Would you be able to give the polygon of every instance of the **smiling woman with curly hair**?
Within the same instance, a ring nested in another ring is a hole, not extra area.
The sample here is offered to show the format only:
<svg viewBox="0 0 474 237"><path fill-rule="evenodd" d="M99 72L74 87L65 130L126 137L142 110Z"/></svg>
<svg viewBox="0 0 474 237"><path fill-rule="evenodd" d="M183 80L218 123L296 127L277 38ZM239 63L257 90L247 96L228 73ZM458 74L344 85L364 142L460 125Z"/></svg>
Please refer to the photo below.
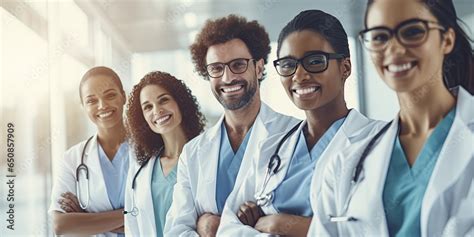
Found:
<svg viewBox="0 0 474 237"><path fill-rule="evenodd" d="M132 215L125 215L126 235L137 236L162 236L166 214L171 204L173 191L173 187L176 182L177 163L184 144L201 133L204 127L205 119L200 111L196 99L184 82L167 73L157 71L146 74L133 89L130 95L127 113L127 127L136 155L137 162L132 162L128 179L129 191L126 195L125 206L126 214L130 213ZM154 215L155 225L150 225L141 222ZM134 215L136 209L141 215Z"/></svg>

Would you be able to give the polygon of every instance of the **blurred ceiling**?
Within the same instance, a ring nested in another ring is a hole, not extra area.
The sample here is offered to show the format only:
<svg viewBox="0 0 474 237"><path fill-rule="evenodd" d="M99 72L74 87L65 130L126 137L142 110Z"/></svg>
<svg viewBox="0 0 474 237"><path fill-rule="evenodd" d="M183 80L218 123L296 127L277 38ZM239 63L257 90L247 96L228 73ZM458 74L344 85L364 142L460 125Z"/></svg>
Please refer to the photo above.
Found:
<svg viewBox="0 0 474 237"><path fill-rule="evenodd" d="M334 15L341 21L349 35L355 35L362 27L362 21L366 0L361 0L92 0L92 4L105 16L123 37L132 52L145 52L186 48L192 41L195 35L207 19L225 16L232 13L238 14L259 22L264 25L268 32L272 41L275 41L282 27L293 17L301 11L307 9L320 9ZM454 0L459 16L473 14L474 10L473 0ZM467 24L473 26L474 21Z"/></svg>

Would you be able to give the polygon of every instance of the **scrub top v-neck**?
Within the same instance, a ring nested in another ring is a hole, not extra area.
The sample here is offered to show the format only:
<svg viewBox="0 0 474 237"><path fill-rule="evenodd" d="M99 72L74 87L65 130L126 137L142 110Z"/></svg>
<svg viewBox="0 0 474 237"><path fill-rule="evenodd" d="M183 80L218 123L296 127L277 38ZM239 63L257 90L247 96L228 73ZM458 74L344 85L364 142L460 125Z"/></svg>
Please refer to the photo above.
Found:
<svg viewBox="0 0 474 237"><path fill-rule="evenodd" d="M221 134L220 149L219 154L217 175L216 186L216 202L219 214L222 214L223 209L227 198L233 189L236 181L237 177L249 139L250 135L252 131L252 128L248 131L244 139L236 152L234 153L229 140L226 128L224 123L222 123L221 128Z"/></svg>
<svg viewBox="0 0 474 237"><path fill-rule="evenodd" d="M151 189L156 229L157 236L162 237L166 220L166 215L172 203L173 190L177 180L177 165L175 165L169 173L165 177L161 164L159 156L154 163L152 178L151 183Z"/></svg>
<svg viewBox="0 0 474 237"><path fill-rule="evenodd" d="M395 139L393 149L385 183L383 195L383 200L387 223L390 236L421 236L420 221L421 211L421 207L425 192L427 186L441 150L454 120L456 110L454 108L438 124L426 141L415 162L410 168L398 135Z"/></svg>
<svg viewBox="0 0 474 237"><path fill-rule="evenodd" d="M334 137L337 132L345 121L345 117L334 122L313 147L309 148L306 142L305 136L302 129L299 135L298 141L294 150L287 173L284 180L282 182L274 191L274 196L273 205L279 212L289 214L308 217L313 216L310 201L310 186L313 172L317 161Z"/></svg>

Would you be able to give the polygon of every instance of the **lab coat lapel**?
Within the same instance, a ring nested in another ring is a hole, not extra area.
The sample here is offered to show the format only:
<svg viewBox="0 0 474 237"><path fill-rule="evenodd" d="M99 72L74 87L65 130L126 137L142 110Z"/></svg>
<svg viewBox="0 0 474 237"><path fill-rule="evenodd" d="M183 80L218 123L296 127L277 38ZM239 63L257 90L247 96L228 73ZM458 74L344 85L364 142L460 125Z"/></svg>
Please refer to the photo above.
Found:
<svg viewBox="0 0 474 237"><path fill-rule="evenodd" d="M383 191L386 175L388 170L388 166L390 162L390 158L393 148L394 140L397 135L398 131L398 114L386 132L378 139L381 141L375 143L371 151L365 161L363 171L365 178L374 183L371 185L374 189L374 193L381 194Z"/></svg>
<svg viewBox="0 0 474 237"><path fill-rule="evenodd" d="M223 114L215 125L209 129L209 131L203 139L204 143L199 147L198 154L196 158L200 160L199 165L199 171L204 178L199 180L198 191L202 194L199 196L205 197L204 200L200 200L203 210L210 210L214 213L218 213L217 205L215 200L216 192L216 183L217 173L219 154L221 135L221 126L224 120Z"/></svg>
<svg viewBox="0 0 474 237"><path fill-rule="evenodd" d="M245 178L247 170L242 169L248 169L248 167L251 167L252 159L258 155L259 151L259 144L263 139L267 137L269 133L267 129L267 124L271 122L272 118L270 118L270 112L268 107L262 102L260 110L252 127L252 130L249 139L247 147L245 151L234 188L239 187L242 182Z"/></svg>
<svg viewBox="0 0 474 237"><path fill-rule="evenodd" d="M355 109L352 109L349 113L346 119L342 125L341 128L340 132L342 132L342 134L350 143L354 143L353 138L355 137L359 137L360 134L364 127L365 127L369 124L370 120ZM336 134L335 138L339 134ZM360 138L364 138L366 137L362 137Z"/></svg>
<svg viewBox="0 0 474 237"><path fill-rule="evenodd" d="M460 175L461 175L470 161L474 156L472 148L474 141L472 132L467 125L474 123L474 117L472 113L472 108L474 108L474 100L472 96L467 95L467 92L460 88L459 93L456 114L454 121L443 146L432 174L424 196L422 207L421 220L422 236L427 236L428 232L426 228L428 225L427 223L434 203L441 194L458 180Z"/></svg>
<svg viewBox="0 0 474 237"><path fill-rule="evenodd" d="M365 192L361 196L366 196L364 201L371 201L370 215L374 226L379 226L380 230L387 235L389 234L386 225L385 208L383 202L383 191L389 164L390 164L390 158L393 148L394 140L398 132L398 114L386 132L379 138L379 142L374 144L372 151L365 160L359 182L367 182L364 187Z"/></svg>
<svg viewBox="0 0 474 237"><path fill-rule="evenodd" d="M156 229L154 211L153 201L153 197L151 191L152 190L151 185L153 174L153 170L155 163L160 161L156 160L160 158L150 158L149 162L146 165L142 170L143 174L142 178L143 182L139 182L137 179L137 191L136 196L144 196L139 201L144 203L140 206L148 210L142 210L141 214L142 213L147 213L147 215L140 215L141 220L140 222L142 225L140 229L142 229L143 233L156 235ZM142 186L142 188L138 188L138 186Z"/></svg>
<svg viewBox="0 0 474 237"><path fill-rule="evenodd" d="M89 149L87 147L88 153L87 160L84 161L88 167L89 171L89 175L90 201L89 199L90 206L86 209L87 211L96 212L104 211L113 209L108 196L105 183L103 174L99 159L98 150L98 142L96 134L92 140L91 140Z"/></svg>
<svg viewBox="0 0 474 237"><path fill-rule="evenodd" d="M346 119L339 130L336 133L334 137L321 155L315 166L313 177L317 178L311 188L315 190L320 190L320 186L321 184L320 180L323 174L325 166L329 161L342 148L347 147L351 144L356 142L361 139L365 139L366 136L361 135L361 130L369 124L370 120L361 114L356 110L352 109L349 113Z"/></svg>
<svg viewBox="0 0 474 237"><path fill-rule="evenodd" d="M272 176L269 181L266 189L264 193L269 193L274 191L281 183L285 177L288 170L293 153L300 134L303 128L306 124L306 120L300 124L298 128L282 145L279 151L279 155L281 159L281 164L277 174ZM270 151L269 155L265 158L266 162L265 163L265 167L267 167L269 161L271 156L273 155L274 151ZM276 139L275 144L279 143L282 138L287 134L288 130ZM264 181L261 179L261 183ZM276 149L276 144L274 148ZM265 171L266 173L266 168Z"/></svg>

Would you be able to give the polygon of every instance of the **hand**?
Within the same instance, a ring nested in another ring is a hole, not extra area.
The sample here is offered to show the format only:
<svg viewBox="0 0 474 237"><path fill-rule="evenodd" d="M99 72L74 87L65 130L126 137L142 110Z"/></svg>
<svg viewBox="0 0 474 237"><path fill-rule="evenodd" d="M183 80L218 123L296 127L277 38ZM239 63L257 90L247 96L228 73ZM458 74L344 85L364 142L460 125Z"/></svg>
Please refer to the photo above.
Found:
<svg viewBox="0 0 474 237"><path fill-rule="evenodd" d="M309 228L310 223L312 218L293 215L282 213L279 214L271 215L261 217L257 222L255 226L255 229L261 232L271 234L277 235L294 236L306 236Z"/></svg>
<svg viewBox="0 0 474 237"><path fill-rule="evenodd" d="M250 225L248 226L254 227L260 217L264 215L263 212L260 207L253 202L246 202L239 207L239 211L237 212L237 216L241 222L245 225Z"/></svg>
<svg viewBox="0 0 474 237"><path fill-rule="evenodd" d="M216 235L220 222L220 216L214 215L210 213L205 213L199 217L197 225L197 231L200 236L205 237L213 237Z"/></svg>
<svg viewBox="0 0 474 237"><path fill-rule="evenodd" d="M63 210L67 213L76 212L86 212L80 206L79 202L77 198L74 194L70 192L66 192L66 193L61 194L61 199L58 200L58 202Z"/></svg>
<svg viewBox="0 0 474 237"><path fill-rule="evenodd" d="M116 233L124 233L124 226L122 226L118 228L111 231L111 232Z"/></svg>
<svg viewBox="0 0 474 237"><path fill-rule="evenodd" d="M272 234L281 235L285 234L283 233L285 232L281 231L286 226L290 224L287 220L287 215L285 214L277 214L273 215L270 215L264 216L259 219L255 225L255 229L261 232Z"/></svg>

